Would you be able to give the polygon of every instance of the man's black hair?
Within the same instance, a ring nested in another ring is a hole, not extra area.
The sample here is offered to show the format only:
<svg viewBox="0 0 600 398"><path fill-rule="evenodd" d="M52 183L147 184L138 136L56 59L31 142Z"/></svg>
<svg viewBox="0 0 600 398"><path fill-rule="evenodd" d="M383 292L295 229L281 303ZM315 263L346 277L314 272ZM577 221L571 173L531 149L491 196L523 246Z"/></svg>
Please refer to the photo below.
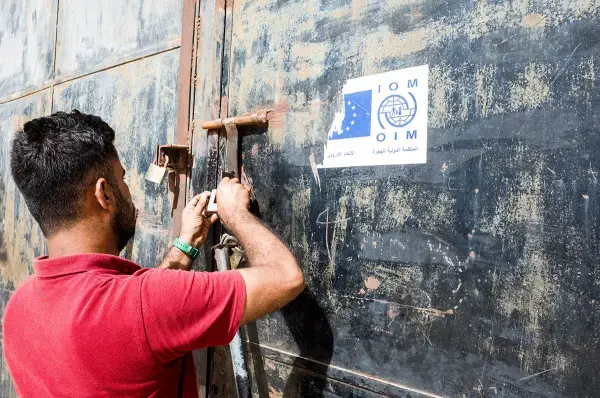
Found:
<svg viewBox="0 0 600 398"><path fill-rule="evenodd" d="M114 145L115 131L99 117L73 110L69 113L61 112L29 121L17 132L13 141L11 156L11 173L15 182L25 199L29 210L40 226L45 236L49 237L59 229L68 226L76 220L82 207L82 199L86 190L100 177L105 177L111 186L116 183L112 163L118 156Z"/></svg>

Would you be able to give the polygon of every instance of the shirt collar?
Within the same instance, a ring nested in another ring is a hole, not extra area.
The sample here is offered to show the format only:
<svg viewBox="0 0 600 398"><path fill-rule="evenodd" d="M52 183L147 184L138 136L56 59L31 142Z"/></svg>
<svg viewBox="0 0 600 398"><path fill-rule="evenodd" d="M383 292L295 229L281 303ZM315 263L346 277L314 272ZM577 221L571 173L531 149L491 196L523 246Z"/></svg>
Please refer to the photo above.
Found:
<svg viewBox="0 0 600 398"><path fill-rule="evenodd" d="M114 255L95 253L88 253L86 254L78 254L74 255L49 258L45 256L35 259L34 266L36 276L41 277L52 277L75 273L79 273L97 269L102 269L115 270L127 274L131 274L142 268L135 263L126 259Z"/></svg>

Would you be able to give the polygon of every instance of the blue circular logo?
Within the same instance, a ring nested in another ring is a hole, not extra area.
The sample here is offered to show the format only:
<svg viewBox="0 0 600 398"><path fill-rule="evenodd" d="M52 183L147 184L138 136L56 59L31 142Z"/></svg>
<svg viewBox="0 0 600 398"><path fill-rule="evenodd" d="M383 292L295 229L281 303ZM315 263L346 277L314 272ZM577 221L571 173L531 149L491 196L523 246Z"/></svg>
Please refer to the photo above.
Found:
<svg viewBox="0 0 600 398"><path fill-rule="evenodd" d="M378 111L378 117L379 123L382 128L385 128L382 119L385 119L388 124L394 127L400 128L405 126L412 122L416 115L417 109L417 103L415 98L412 93L408 92L413 103L409 103L403 96L395 94L385 98L380 105Z"/></svg>

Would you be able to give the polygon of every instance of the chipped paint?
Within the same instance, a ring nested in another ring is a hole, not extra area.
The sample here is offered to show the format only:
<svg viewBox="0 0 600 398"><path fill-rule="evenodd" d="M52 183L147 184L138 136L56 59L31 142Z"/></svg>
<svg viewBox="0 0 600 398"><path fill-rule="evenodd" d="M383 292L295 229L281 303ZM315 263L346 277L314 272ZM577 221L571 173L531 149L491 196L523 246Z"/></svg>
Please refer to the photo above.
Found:
<svg viewBox="0 0 600 398"><path fill-rule="evenodd" d="M549 99L550 91L549 82L547 76L549 75L547 68L542 65L531 64L526 66L524 73L518 77L514 83L509 86L511 99L510 104L510 110L515 110L525 108L533 108L539 106Z"/></svg>
<svg viewBox="0 0 600 398"><path fill-rule="evenodd" d="M537 13L532 13L534 14L528 14L524 16L523 17L521 21L521 26L528 28L536 28L534 27L544 28L545 24L544 21L546 17L542 15Z"/></svg>
<svg viewBox="0 0 600 398"><path fill-rule="evenodd" d="M165 49L178 40L181 33L181 15L183 2L174 0L148 3L144 0L137 0L124 6L119 1L108 1L88 3L70 0L61 0L58 19L56 72L58 76L68 76L85 73L98 68L113 65L135 54L151 54Z"/></svg>
<svg viewBox="0 0 600 398"><path fill-rule="evenodd" d="M2 11L0 15L0 55L3 60L0 64L0 100L11 97L30 89L38 88L50 80L53 76L54 41L56 26L56 12L59 0L35 0L24 2L17 0L7 0L2 2Z"/></svg>
<svg viewBox="0 0 600 398"><path fill-rule="evenodd" d="M365 287L370 290L374 290L378 289L381 284L381 283L378 279L373 277L370 277L365 280Z"/></svg>

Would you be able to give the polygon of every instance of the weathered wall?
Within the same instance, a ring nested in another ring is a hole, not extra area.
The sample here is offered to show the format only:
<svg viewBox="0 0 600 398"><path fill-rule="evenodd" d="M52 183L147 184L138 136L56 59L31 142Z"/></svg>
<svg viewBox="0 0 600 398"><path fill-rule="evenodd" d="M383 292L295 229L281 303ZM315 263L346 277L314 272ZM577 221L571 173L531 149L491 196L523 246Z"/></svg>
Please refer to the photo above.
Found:
<svg viewBox="0 0 600 398"><path fill-rule="evenodd" d="M0 12L0 208L0 301L3 309L12 291L32 272L32 260L45 252L43 237L28 211L9 174L9 150L12 136L25 121L60 110L69 111L74 108L99 115L115 129L117 148L127 172L126 178L137 206L142 210L133 245L127 249L126 255L144 266L155 266L167 250L171 223L171 215L168 188L147 183L143 176L149 164L153 161L157 144L174 143L175 134L182 0L160 1L140 0L124 3L120 1L82 2L63 0L25 2L8 0ZM0 361L0 397L15 396L5 363Z"/></svg>
<svg viewBox="0 0 600 398"><path fill-rule="evenodd" d="M598 69L600 5L597 1L302 1L234 1L228 92L229 116L267 107L276 109L279 114L266 133L243 138L244 169L255 190L262 216L293 248L304 269L310 293L288 307L259 321L250 348L260 344L266 360L255 371L257 388L286 396L337 393L319 377L309 376L311 382L295 383L300 371L286 378L290 363L379 393L402 395L414 390L445 396L597 396L600 389L597 373L600 340L598 318L598 173L600 169ZM424 64L430 66L429 149L427 165L325 169L313 174L310 157L313 152L318 164L334 113L341 108L343 83L350 78Z"/></svg>
<svg viewBox="0 0 600 398"><path fill-rule="evenodd" d="M56 11L58 4L58 0L35 0L24 2L17 0L3 0L0 10L0 68L0 98L22 96L26 91L40 89L53 77L53 70L56 29Z"/></svg>
<svg viewBox="0 0 600 398"><path fill-rule="evenodd" d="M60 0L57 37L57 59L56 68L58 76L68 76L126 61L134 57L149 55L178 45L181 31L182 0L159 1L145 0L138 0L126 2L110 1L89 2L73 0Z"/></svg>

